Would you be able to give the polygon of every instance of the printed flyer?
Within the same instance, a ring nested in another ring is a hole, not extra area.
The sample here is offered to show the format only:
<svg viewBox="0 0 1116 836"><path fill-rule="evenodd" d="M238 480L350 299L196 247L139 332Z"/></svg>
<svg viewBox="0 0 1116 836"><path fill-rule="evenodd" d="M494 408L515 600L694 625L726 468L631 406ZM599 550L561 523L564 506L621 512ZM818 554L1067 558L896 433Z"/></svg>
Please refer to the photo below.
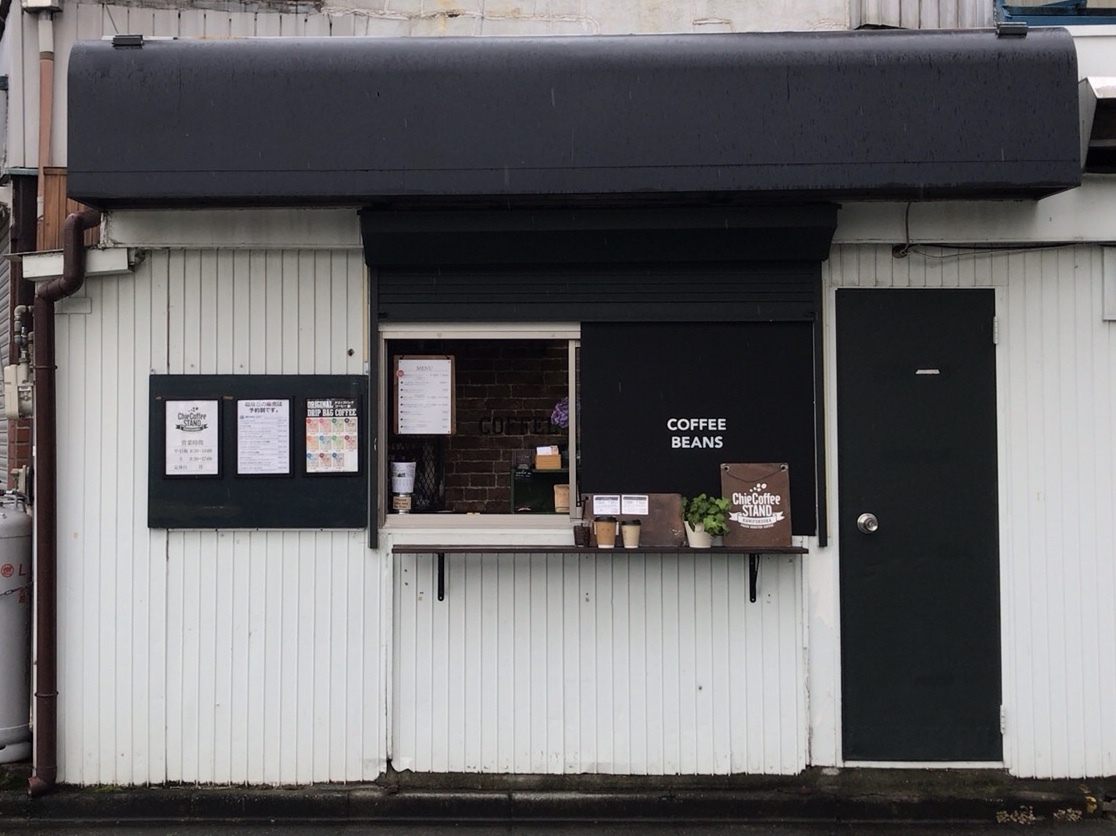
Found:
<svg viewBox="0 0 1116 836"><path fill-rule="evenodd" d="M215 476L220 474L219 443L219 400L167 400L166 404L165 443L165 476Z"/></svg>
<svg viewBox="0 0 1116 836"><path fill-rule="evenodd" d="M357 400L349 398L308 399L305 420L306 442L306 473L311 474L334 474L359 472L359 456L358 433L359 417Z"/></svg>

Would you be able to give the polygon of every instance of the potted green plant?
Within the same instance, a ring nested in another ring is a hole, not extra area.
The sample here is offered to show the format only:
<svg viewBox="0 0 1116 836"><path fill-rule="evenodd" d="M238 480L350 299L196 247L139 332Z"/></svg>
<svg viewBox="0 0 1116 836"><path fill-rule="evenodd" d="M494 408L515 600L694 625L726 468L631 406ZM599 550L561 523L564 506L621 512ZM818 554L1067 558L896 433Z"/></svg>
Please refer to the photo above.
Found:
<svg viewBox="0 0 1116 836"><path fill-rule="evenodd" d="M729 500L702 493L692 498L682 497L682 514L687 536L687 540L691 548L710 548L713 536L722 536L728 532L726 517L730 504Z"/></svg>

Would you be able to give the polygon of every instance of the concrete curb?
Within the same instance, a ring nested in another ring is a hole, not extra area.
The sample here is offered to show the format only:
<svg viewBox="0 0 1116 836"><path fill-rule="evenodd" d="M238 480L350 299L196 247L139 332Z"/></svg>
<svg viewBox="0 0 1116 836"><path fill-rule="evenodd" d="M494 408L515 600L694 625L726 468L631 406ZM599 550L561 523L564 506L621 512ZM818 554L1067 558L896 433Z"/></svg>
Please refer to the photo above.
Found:
<svg viewBox="0 0 1116 836"><path fill-rule="evenodd" d="M498 776L406 776L405 783L262 788L195 786L116 788L60 787L46 796L31 799L24 790L0 790L0 823L84 822L327 822L488 823L521 821L694 822L831 821L996 821L996 814L1032 807L1035 815L1050 819L1057 810L1074 809L1088 816L1088 796L1104 801L1104 783L1017 781L997 773L956 771L846 770L833 777L814 771L782 778L738 776L726 779L681 778L675 775L657 779L642 776L626 779L634 786L623 789L624 778L597 780L592 776L568 776L564 779ZM463 786L450 786L453 777Z"/></svg>

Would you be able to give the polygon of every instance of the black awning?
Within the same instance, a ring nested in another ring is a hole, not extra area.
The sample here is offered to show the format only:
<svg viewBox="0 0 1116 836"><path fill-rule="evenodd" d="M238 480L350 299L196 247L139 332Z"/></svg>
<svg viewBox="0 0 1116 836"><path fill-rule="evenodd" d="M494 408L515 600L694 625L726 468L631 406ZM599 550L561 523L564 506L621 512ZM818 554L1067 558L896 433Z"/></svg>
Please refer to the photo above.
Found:
<svg viewBox="0 0 1116 836"><path fill-rule="evenodd" d="M827 200L846 198L1038 197L1080 184L1076 55L1070 35L1061 30L1033 30L1020 39L979 30L542 38L386 39L296 39L149 41L136 48L91 41L76 44L69 63L69 193L94 206L361 203L397 200L603 198L610 202L636 197Z"/></svg>

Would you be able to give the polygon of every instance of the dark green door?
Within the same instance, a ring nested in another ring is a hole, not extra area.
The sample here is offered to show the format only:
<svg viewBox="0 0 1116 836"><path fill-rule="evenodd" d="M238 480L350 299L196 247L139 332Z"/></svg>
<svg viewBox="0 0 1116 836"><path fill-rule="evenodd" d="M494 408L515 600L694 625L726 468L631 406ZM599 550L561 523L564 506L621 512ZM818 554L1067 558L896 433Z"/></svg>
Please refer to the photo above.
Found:
<svg viewBox="0 0 1116 836"><path fill-rule="evenodd" d="M843 757L850 761L998 761L1002 759L995 387L994 294L993 290L844 290L837 291L837 377L843 737Z"/></svg>

